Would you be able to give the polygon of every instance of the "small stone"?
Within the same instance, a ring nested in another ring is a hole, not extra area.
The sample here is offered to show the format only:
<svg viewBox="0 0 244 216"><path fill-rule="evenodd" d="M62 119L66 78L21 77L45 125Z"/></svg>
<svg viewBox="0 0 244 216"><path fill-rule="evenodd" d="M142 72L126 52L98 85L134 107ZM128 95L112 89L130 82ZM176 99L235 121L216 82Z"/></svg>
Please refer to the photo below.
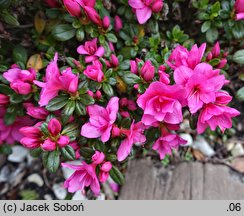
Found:
<svg viewBox="0 0 244 216"><path fill-rule="evenodd" d="M234 156L235 157L244 155L244 149L242 144L241 143L237 143L231 151L233 157Z"/></svg>
<svg viewBox="0 0 244 216"><path fill-rule="evenodd" d="M44 182L40 175L36 173L35 173L33 174L32 174L27 178L28 182L34 183L40 187L42 187L44 184Z"/></svg>
<svg viewBox="0 0 244 216"><path fill-rule="evenodd" d="M185 133L181 133L179 136L183 139L187 141L187 143L181 146L184 147L192 146L193 142L192 136L189 134Z"/></svg>
<svg viewBox="0 0 244 216"><path fill-rule="evenodd" d="M7 182L11 174L11 172L8 166L5 166L1 169L0 174L0 183L3 182Z"/></svg>
<svg viewBox="0 0 244 216"><path fill-rule="evenodd" d="M95 199L98 200L105 200L105 194L104 193L100 193L100 195Z"/></svg>
<svg viewBox="0 0 244 216"><path fill-rule="evenodd" d="M44 197L45 200L53 200L52 196L49 194L45 194Z"/></svg>
<svg viewBox="0 0 244 216"><path fill-rule="evenodd" d="M81 191L77 191L73 196L71 200L87 200L86 196L82 194L82 192Z"/></svg>
<svg viewBox="0 0 244 216"><path fill-rule="evenodd" d="M59 183L61 184L54 184L52 188L54 193L56 197L57 198L61 200L65 199L67 195L67 190L64 188L63 183Z"/></svg>
<svg viewBox="0 0 244 216"><path fill-rule="evenodd" d="M12 148L12 154L11 154L8 156L8 160L11 162L19 163L24 161L28 154L28 150L25 148L21 146L15 146L13 147Z"/></svg>
<svg viewBox="0 0 244 216"><path fill-rule="evenodd" d="M193 148L196 149L197 149L202 152L205 156L212 157L215 153L215 152L209 144L205 139L205 138L201 136L197 136L196 140L193 143Z"/></svg>

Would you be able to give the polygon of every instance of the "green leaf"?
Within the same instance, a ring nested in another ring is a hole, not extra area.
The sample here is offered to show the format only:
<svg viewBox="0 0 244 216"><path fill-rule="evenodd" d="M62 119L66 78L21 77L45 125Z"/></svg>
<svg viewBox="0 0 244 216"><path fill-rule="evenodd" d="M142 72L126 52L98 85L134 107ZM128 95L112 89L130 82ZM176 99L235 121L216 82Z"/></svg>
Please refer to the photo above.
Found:
<svg viewBox="0 0 244 216"><path fill-rule="evenodd" d="M70 146L69 145L65 146L66 147L60 149L62 156L67 160L75 160L75 152L73 148Z"/></svg>
<svg viewBox="0 0 244 216"><path fill-rule="evenodd" d="M61 41L66 41L70 39L76 35L76 29L73 28L72 25L66 24L61 24L57 25L53 28L52 33L52 34L56 40Z"/></svg>
<svg viewBox="0 0 244 216"><path fill-rule="evenodd" d="M38 148L31 150L30 153L31 156L36 158L40 156L43 151L41 148Z"/></svg>
<svg viewBox="0 0 244 216"><path fill-rule="evenodd" d="M244 100L244 87L242 87L242 88L238 90L236 96L239 101L243 102Z"/></svg>
<svg viewBox="0 0 244 216"><path fill-rule="evenodd" d="M26 64L27 58L27 53L26 49L22 46L20 45L18 45L14 47L13 52L13 58L15 62L21 62L25 64Z"/></svg>
<svg viewBox="0 0 244 216"><path fill-rule="evenodd" d="M2 17L7 24L14 26L18 26L20 25L16 17L9 13L8 11L4 10L1 15L2 15Z"/></svg>
<svg viewBox="0 0 244 216"><path fill-rule="evenodd" d="M125 180L124 176L119 170L117 167L113 166L111 170L110 171L110 175L111 177L117 184L122 185L124 184Z"/></svg>
<svg viewBox="0 0 244 216"><path fill-rule="evenodd" d="M0 84L0 93L7 95L11 95L11 94L15 93L10 87L4 84Z"/></svg>
<svg viewBox="0 0 244 216"><path fill-rule="evenodd" d="M47 167L48 160L49 152L43 152L42 157L43 164L46 169Z"/></svg>
<svg viewBox="0 0 244 216"><path fill-rule="evenodd" d="M68 102L65 106L63 110L63 113L62 114L66 116L68 118L73 115L73 113L75 109L75 104L76 102L72 100L68 101Z"/></svg>
<svg viewBox="0 0 244 216"><path fill-rule="evenodd" d="M8 155L12 153L12 150L10 145L8 144L4 144L6 145L0 145L0 154L3 154Z"/></svg>
<svg viewBox="0 0 244 216"><path fill-rule="evenodd" d="M113 43L117 43L117 38L114 34L110 33L109 33L107 34L106 35L107 39L111 42Z"/></svg>
<svg viewBox="0 0 244 216"><path fill-rule="evenodd" d="M87 94L84 94L80 96L80 102L84 105L86 106L94 104L95 102L94 98Z"/></svg>
<svg viewBox="0 0 244 216"><path fill-rule="evenodd" d="M78 29L76 32L76 39L80 42L82 42L84 40L85 36L84 30L82 29Z"/></svg>
<svg viewBox="0 0 244 216"><path fill-rule="evenodd" d="M244 49L240 50L239 50L236 52L235 53L233 56L233 61L237 63L242 65L243 63L244 65Z"/></svg>
<svg viewBox="0 0 244 216"><path fill-rule="evenodd" d="M89 158L90 159L95 152L92 148L86 147L81 147L80 152L81 156L83 156L83 157L88 159Z"/></svg>
<svg viewBox="0 0 244 216"><path fill-rule="evenodd" d="M206 38L208 42L213 43L218 39L219 34L217 29L215 28L211 28L207 31L206 36Z"/></svg>
<svg viewBox="0 0 244 216"><path fill-rule="evenodd" d="M132 85L136 83L140 82L140 77L135 74L131 73L133 72L127 71L129 72L124 72L122 78L124 80L126 84L131 85Z"/></svg>
<svg viewBox="0 0 244 216"><path fill-rule="evenodd" d="M60 110L62 108L68 103L69 99L67 95L62 95L58 96L51 100L46 107L47 110L49 111L53 111Z"/></svg>
<svg viewBox="0 0 244 216"><path fill-rule="evenodd" d="M211 22L209 21L205 21L201 27L201 32L203 33L207 31L211 26Z"/></svg>
<svg viewBox="0 0 244 216"><path fill-rule="evenodd" d="M110 96L110 97L114 95L114 93L113 89L110 84L106 83L103 83L102 86L102 88L106 95Z"/></svg>
<svg viewBox="0 0 244 216"><path fill-rule="evenodd" d="M59 167L60 163L60 154L58 150L54 150L56 151L49 152L47 160L47 168L51 173L55 173Z"/></svg>
<svg viewBox="0 0 244 216"><path fill-rule="evenodd" d="M4 123L7 125L12 125L14 122L17 116L17 113L15 112L13 113L6 113L4 116Z"/></svg>
<svg viewBox="0 0 244 216"><path fill-rule="evenodd" d="M75 110L76 114L80 116L81 115L86 115L86 107L81 103L77 101L75 106Z"/></svg>

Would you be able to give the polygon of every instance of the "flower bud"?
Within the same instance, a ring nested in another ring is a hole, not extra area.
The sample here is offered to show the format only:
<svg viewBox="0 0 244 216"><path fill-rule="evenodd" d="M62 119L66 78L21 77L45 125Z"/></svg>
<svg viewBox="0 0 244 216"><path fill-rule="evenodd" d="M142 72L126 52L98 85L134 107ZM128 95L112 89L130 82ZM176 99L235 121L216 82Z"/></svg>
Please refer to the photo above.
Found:
<svg viewBox="0 0 244 216"><path fill-rule="evenodd" d="M123 27L123 25L122 21L120 17L116 15L114 19L114 24L115 30L116 32L120 31Z"/></svg>
<svg viewBox="0 0 244 216"><path fill-rule="evenodd" d="M161 0L157 0L153 3L152 7L152 11L155 13L157 13L161 11L163 6L163 1Z"/></svg>
<svg viewBox="0 0 244 216"><path fill-rule="evenodd" d="M152 80L154 77L155 69L151 62L152 61L147 60L149 61L146 61L142 67L140 73L141 71L141 75L144 80L148 82Z"/></svg>
<svg viewBox="0 0 244 216"><path fill-rule="evenodd" d="M92 161L96 164L100 164L104 161L105 157L105 156L103 152L95 151L95 154L93 154L92 159Z"/></svg>
<svg viewBox="0 0 244 216"><path fill-rule="evenodd" d="M103 26L106 31L109 27L110 25L110 18L107 16L106 15L103 19Z"/></svg>
<svg viewBox="0 0 244 216"><path fill-rule="evenodd" d="M80 6L77 2L76 0L63 0L64 5L72 17L73 16L77 16L77 17L81 16L81 13Z"/></svg>

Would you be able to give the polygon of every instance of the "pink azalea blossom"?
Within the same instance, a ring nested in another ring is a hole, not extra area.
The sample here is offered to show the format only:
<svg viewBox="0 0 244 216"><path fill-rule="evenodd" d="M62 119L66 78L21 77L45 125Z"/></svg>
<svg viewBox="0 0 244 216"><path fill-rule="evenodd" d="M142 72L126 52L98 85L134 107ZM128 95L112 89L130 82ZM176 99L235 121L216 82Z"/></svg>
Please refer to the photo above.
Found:
<svg viewBox="0 0 244 216"><path fill-rule="evenodd" d="M221 129L222 132L224 132L226 128L231 128L232 126L232 122L231 118L235 117L241 114L240 113L240 112L233 108L226 106L231 100L233 98L226 92L219 92L217 93L216 94L216 101L213 103L206 104L201 111L199 116L198 119L197 127L197 131L200 135L202 133L206 130L207 126L211 128L211 130L215 130L217 126Z"/></svg>
<svg viewBox="0 0 244 216"><path fill-rule="evenodd" d="M181 46L180 45L175 48L167 61L166 61L167 63L173 70L177 68L177 67L184 66L194 69L201 61L205 51L206 47L206 43L204 43L198 48L197 44L196 46L195 44L189 52L185 47Z"/></svg>
<svg viewBox="0 0 244 216"><path fill-rule="evenodd" d="M38 86L42 88L40 95L40 99L39 104L40 106L44 106L48 104L51 99L55 98L58 94L59 91L62 90L72 94L76 92L78 89L78 79L79 79L77 75L73 74L70 68L66 68L61 75L57 64L58 56L57 52L56 54L55 52L54 60L47 66L46 72L46 76L45 78L46 82L34 81L34 83Z"/></svg>
<svg viewBox="0 0 244 216"><path fill-rule="evenodd" d="M135 10L136 16L139 23L142 24L146 23L149 18L151 17L152 13L153 12L157 13L162 10L163 4L163 0L129 0L128 2L131 7Z"/></svg>
<svg viewBox="0 0 244 216"><path fill-rule="evenodd" d="M70 14L70 15L75 16L81 16L80 3L79 5L78 0L63 0L64 5Z"/></svg>
<svg viewBox="0 0 244 216"><path fill-rule="evenodd" d="M36 77L36 73L34 69L23 70L18 67L14 66L3 74L3 77L10 82L10 86L15 92L19 94L26 95L32 92L32 86L33 82Z"/></svg>
<svg viewBox="0 0 244 216"><path fill-rule="evenodd" d="M225 79L224 75L219 75L220 70L213 70L212 66L206 63L201 63L196 66L194 70L191 69L185 66L182 66L176 69L174 73L174 77L176 84L182 85L186 89L188 105L191 113L193 114L203 107L204 104L210 103L215 101L216 97L216 93L222 88L225 83Z"/></svg>
<svg viewBox="0 0 244 216"><path fill-rule="evenodd" d="M86 55L85 60L86 63L92 62L92 61L96 60L104 55L105 51L104 47L100 46L101 47L97 47L97 38L94 38L94 39L90 41L87 41L86 40L85 45L81 45L77 48L77 52L82 55Z"/></svg>
<svg viewBox="0 0 244 216"><path fill-rule="evenodd" d="M104 153L103 152L95 151L95 152L92 157L92 161L96 164L100 164L104 161L105 157Z"/></svg>
<svg viewBox="0 0 244 216"><path fill-rule="evenodd" d="M150 60L147 60L142 67L140 71L140 73L143 79L147 82L149 82L154 78L155 68L152 64Z"/></svg>
<svg viewBox="0 0 244 216"><path fill-rule="evenodd" d="M102 183L106 182L109 176L109 173L112 168L112 165L110 161L106 161L108 162L103 163L100 169L99 178L100 182Z"/></svg>
<svg viewBox="0 0 244 216"><path fill-rule="evenodd" d="M243 20L244 18L244 0L236 0L235 4L234 8L235 6L236 20Z"/></svg>
<svg viewBox="0 0 244 216"><path fill-rule="evenodd" d="M100 191L100 185L98 179L96 175L96 169L95 171L96 165L94 164L88 164L83 161L81 165L73 165L65 163L62 163L62 166L65 167L75 170L75 171L64 183L64 187L67 188L70 193L73 193L80 190L83 191L85 188L90 186L91 189L95 195L99 195Z"/></svg>
<svg viewBox="0 0 244 216"><path fill-rule="evenodd" d="M182 110L182 105L185 106L185 90L178 85L166 85L161 82L152 82L146 92L140 96L137 101L138 106L145 110L141 121L146 125L149 126L156 122L161 122L163 121L167 123L174 124L178 124L183 121Z"/></svg>
<svg viewBox="0 0 244 216"><path fill-rule="evenodd" d="M110 61L106 61L106 63L107 67L112 68L117 68L119 65L119 61L117 57L113 54L112 54L110 58Z"/></svg>
<svg viewBox="0 0 244 216"><path fill-rule="evenodd" d="M161 82L167 85L170 83L169 76L170 75L165 72L166 71L166 67L164 65L160 65L162 66L159 66L158 71L159 76L160 80L159 78L160 82Z"/></svg>
<svg viewBox="0 0 244 216"><path fill-rule="evenodd" d="M114 18L114 27L116 32L118 32L123 28L123 24L121 18L120 17L116 15Z"/></svg>
<svg viewBox="0 0 244 216"><path fill-rule="evenodd" d="M0 107L0 144L5 143L10 144L14 144L15 142L19 142L23 136L22 135L19 131L20 128L26 126L33 125L34 123L34 121L27 116L21 117L17 117L13 124L9 125L5 125L3 117L4 117L5 109Z"/></svg>
<svg viewBox="0 0 244 216"><path fill-rule="evenodd" d="M146 137L143 134L145 127L143 123L141 122L137 122L135 125L134 120L131 125L130 129L121 129L121 133L125 135L127 137L121 143L117 152L117 157L118 161L122 161L125 160L130 153L134 144L142 144L146 141Z"/></svg>
<svg viewBox="0 0 244 216"><path fill-rule="evenodd" d="M107 142L109 139L113 124L116 120L119 106L119 99L118 97L115 97L111 98L106 108L102 107L98 105L94 105L88 106L88 113L90 117L89 123L84 124L81 129L81 135L88 138L96 138L101 137L102 142Z"/></svg>
<svg viewBox="0 0 244 216"><path fill-rule="evenodd" d="M39 148L40 146L43 150L50 151L54 151L58 145L61 149L62 148L69 144L70 140L68 136L62 135L60 134L62 129L61 123L56 119L54 118L49 121L47 130L48 128L49 135L47 138L43 138L45 137L40 128L41 124L42 123L37 123L37 124L31 127L22 127L20 130L24 137L20 140L20 143L27 148L32 149Z"/></svg>
<svg viewBox="0 0 244 216"><path fill-rule="evenodd" d="M35 105L31 103L24 103L24 106L26 110L28 115L34 118L42 120L46 120L46 118L49 114L49 113L45 108L33 106Z"/></svg>
<svg viewBox="0 0 244 216"><path fill-rule="evenodd" d="M102 70L102 63L101 65L100 61L96 60L97 61L93 61L92 65L87 66L87 67L84 71L83 73L89 78L93 80L98 82L102 82L102 81L104 78L104 74Z"/></svg>
<svg viewBox="0 0 244 216"><path fill-rule="evenodd" d="M110 26L110 18L108 16L104 16L103 21L103 27L106 31Z"/></svg>
<svg viewBox="0 0 244 216"><path fill-rule="evenodd" d="M171 155L172 153L172 149L177 149L181 144L185 144L188 142L186 141L177 135L175 134L165 134L156 141L153 146L152 149L156 150L159 153L161 161L165 156L167 154Z"/></svg>

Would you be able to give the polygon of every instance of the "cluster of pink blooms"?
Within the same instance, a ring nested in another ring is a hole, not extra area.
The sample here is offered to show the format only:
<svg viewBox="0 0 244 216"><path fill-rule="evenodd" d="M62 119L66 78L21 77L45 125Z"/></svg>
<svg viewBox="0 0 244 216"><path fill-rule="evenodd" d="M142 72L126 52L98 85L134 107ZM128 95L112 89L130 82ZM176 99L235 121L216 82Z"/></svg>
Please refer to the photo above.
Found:
<svg viewBox="0 0 244 216"><path fill-rule="evenodd" d="M67 187L69 192L73 193L79 190L83 191L85 187L90 187L93 192L95 195L99 195L100 191L100 185L99 181L102 183L106 182L109 176L109 172L112 168L112 165L110 161L105 161L105 157L104 153L97 151L96 151L94 155L92 157L92 162L91 164L87 164L87 163L83 161L81 165L74 165L66 163L62 163L62 166L65 167L75 170L73 174L64 182L64 186L66 189ZM100 168L99 177L97 177L96 170L97 166L101 167Z"/></svg>
<svg viewBox="0 0 244 216"><path fill-rule="evenodd" d="M199 46L195 45L189 50L180 45L175 48L164 65L157 65L151 60L144 60L137 58L130 61L130 75L138 77L138 83L133 83L132 88L136 95L124 95L120 92L111 96L106 95L102 85L107 83L109 78L103 68L111 70L115 75L114 81L120 76L116 74L120 64L119 59L116 55L112 42L107 43L112 54L108 57L105 48L98 42L98 38L94 38L77 47L77 52L84 61L84 65L77 60L73 62L76 66L75 73L72 67L66 67L61 71L58 65L58 53L55 53L53 60L47 65L45 76L40 78L34 69L24 70L14 64L10 69L3 73L3 77L8 81L12 91L24 97L30 95L23 103L23 108L26 116L17 117L11 125L6 125L4 117L12 98L0 93L0 144L6 143L11 144L18 142L29 149L41 149L48 152L65 149L68 145L74 149L76 159L81 159L79 142L63 132L64 127L77 121L75 113L70 115L68 121L63 121L62 111L56 110L52 112L47 110L50 101L61 94L67 96L67 100L79 105L84 94L88 97L92 97L93 103L85 108L86 115L79 115L78 123L80 134L88 144L91 138L112 148L119 162L126 160L135 146L142 147L147 141L147 131L153 128L159 131L151 148L157 151L161 160L167 155L172 154L173 150L187 143L176 133L183 121L184 114L188 114L189 118L197 116L197 133L201 135L208 127L214 131L218 126L223 133L228 128L232 128L232 118L241 114L235 109L227 106L233 98L222 88L229 82L219 70L224 68L227 63L227 53L221 53L218 41L210 51L206 53L206 43ZM80 165L73 165L69 163L62 163L62 165L75 171L64 183L69 192L83 191L86 187L90 187L94 194L98 195L100 191L100 184L108 180L110 171L113 167L106 154L111 153L96 151L86 163L83 159ZM64 6L72 16L86 18L106 32L110 27L110 17L106 16L101 18L95 8L96 0L63 0ZM133 9L140 24L146 23L153 14L161 11L163 7L163 0L128 0L129 4ZM235 6L238 20L244 18L243 0L237 0ZM122 29L122 20L116 15L113 21L116 33ZM52 0L45 0L50 7L61 7L60 1ZM80 85L88 82L86 92L80 93ZM36 104L32 98L40 89L39 100L35 98ZM211 60L218 60L218 64L214 68L211 64ZM120 122L125 119L129 119L129 125L124 125ZM113 146L108 146L113 139L119 142ZM90 83L96 83L96 88L91 89ZM139 91L140 85L144 87L145 91Z"/></svg>

